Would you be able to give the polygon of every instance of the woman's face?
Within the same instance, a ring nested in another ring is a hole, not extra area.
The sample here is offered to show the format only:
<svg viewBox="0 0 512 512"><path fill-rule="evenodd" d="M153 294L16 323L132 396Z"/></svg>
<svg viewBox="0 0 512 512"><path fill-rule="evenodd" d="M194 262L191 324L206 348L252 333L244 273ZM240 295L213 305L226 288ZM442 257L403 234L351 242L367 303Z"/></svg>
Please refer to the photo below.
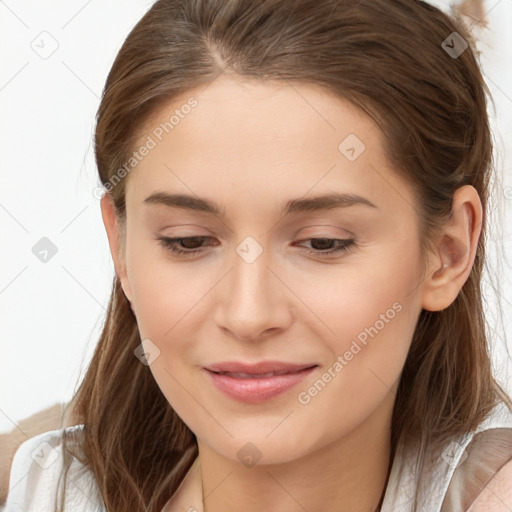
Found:
<svg viewBox="0 0 512 512"><path fill-rule="evenodd" d="M127 230L123 287L133 306L151 371L166 398L203 445L234 462L247 454L267 463L285 462L307 455L362 428L374 418L389 418L400 375L422 305L422 265L418 240L419 226L412 188L389 167L384 155L382 134L373 121L346 102L317 87L303 84L245 82L223 75L204 89L193 90L175 99L150 120L140 138L136 166L126 178ZM225 362L251 365L263 362L282 362L285 367L233 368ZM191 254L176 254L158 238L199 238L175 243L175 247ZM277 369L289 370L286 376L254 377ZM317 197L336 194L341 201L312 201ZM177 206L165 194L182 196ZM223 376L206 368L236 372ZM207 211L214 202L219 212Z"/></svg>

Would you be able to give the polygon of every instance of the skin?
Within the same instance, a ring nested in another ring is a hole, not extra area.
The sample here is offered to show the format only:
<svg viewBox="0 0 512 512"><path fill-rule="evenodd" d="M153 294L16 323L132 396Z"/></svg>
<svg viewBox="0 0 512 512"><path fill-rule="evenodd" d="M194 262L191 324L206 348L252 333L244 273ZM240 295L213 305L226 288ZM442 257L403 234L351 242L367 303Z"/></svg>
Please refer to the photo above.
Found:
<svg viewBox="0 0 512 512"><path fill-rule="evenodd" d="M502 512L510 512L512 509L512 461L508 461L492 479L483 490L472 505L470 507L467 512L487 512L491 511Z"/></svg>
<svg viewBox="0 0 512 512"><path fill-rule="evenodd" d="M142 131L141 141L193 95L199 103L126 177L127 235L119 229L108 193L101 201L102 214L116 271L135 313L142 340L149 338L160 353L148 367L169 402L197 437L204 504L189 504L209 512L233 512L243 502L245 511L329 511L374 512L385 487L390 463L390 427L396 389L421 308L436 311L450 306L470 273L481 228L482 208L476 189L466 185L455 193L453 215L424 263L419 255L419 222L413 190L384 157L382 133L371 119L345 101L314 85L248 81L225 73L206 87L188 91L157 112ZM244 404L224 395L212 385L202 367L226 360L253 362L268 360L318 364L313 373L295 388L260 404ZM359 333L374 324L396 302L402 308L307 405L299 403L297 394L311 387L351 345ZM282 216L279 209L287 200L334 192L359 194L376 205L376 209L358 204L343 208ZM142 203L154 191L189 194L216 201L225 211L225 217ZM174 255L156 240L157 236L179 237L206 236L202 246L202 253L190 256ZM330 257L307 253L307 249L322 253L310 238L355 239L353 248ZM337 147L350 134L355 134L367 147L353 162L347 159ZM248 235L254 238L264 251L250 264L235 251ZM236 454L249 441L262 453L257 465L246 467Z"/></svg>

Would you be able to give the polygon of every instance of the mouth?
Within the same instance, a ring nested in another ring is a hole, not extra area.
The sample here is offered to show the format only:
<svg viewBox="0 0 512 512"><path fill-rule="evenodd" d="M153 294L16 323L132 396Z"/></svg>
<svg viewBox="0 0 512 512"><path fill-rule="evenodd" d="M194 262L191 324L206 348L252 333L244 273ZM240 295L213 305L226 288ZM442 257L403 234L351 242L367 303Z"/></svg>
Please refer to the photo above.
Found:
<svg viewBox="0 0 512 512"><path fill-rule="evenodd" d="M221 372L213 372L222 375L227 375L232 377L245 379L250 378L264 378L273 377L277 375L283 375L291 373L297 373L293 372L284 371L274 372L255 374L244 373L234 372L223 371Z"/></svg>
<svg viewBox="0 0 512 512"><path fill-rule="evenodd" d="M294 373L317 365L314 363L305 364L276 361L263 361L253 364L249 364L233 361L228 361L209 365L206 369L216 373L248 375L249 377L256 376L265 376L268 374L279 374Z"/></svg>
<svg viewBox="0 0 512 512"><path fill-rule="evenodd" d="M219 391L231 398L246 403L260 403L280 395L294 387L309 375L319 365L313 364L296 364L271 361L250 365L234 362L226 362L208 366L204 369L212 382Z"/></svg>

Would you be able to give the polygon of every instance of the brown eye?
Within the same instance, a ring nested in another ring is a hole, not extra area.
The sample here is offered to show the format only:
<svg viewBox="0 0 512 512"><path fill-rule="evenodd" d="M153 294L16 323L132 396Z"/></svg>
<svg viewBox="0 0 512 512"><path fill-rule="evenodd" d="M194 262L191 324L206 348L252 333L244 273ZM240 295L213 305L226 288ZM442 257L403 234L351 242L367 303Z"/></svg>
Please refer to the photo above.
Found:
<svg viewBox="0 0 512 512"><path fill-rule="evenodd" d="M339 254L347 251L355 245L355 239L341 239L319 238L311 238L300 241L303 242L311 241L311 249L305 248L303 249L307 251L307 253L312 255L327 256Z"/></svg>
<svg viewBox="0 0 512 512"><path fill-rule="evenodd" d="M160 237L157 238L162 246L174 253L181 254L194 254L202 251L201 250L202 242L210 237L203 237L198 236L194 237L182 237L178 238ZM177 246L180 244L181 248Z"/></svg>

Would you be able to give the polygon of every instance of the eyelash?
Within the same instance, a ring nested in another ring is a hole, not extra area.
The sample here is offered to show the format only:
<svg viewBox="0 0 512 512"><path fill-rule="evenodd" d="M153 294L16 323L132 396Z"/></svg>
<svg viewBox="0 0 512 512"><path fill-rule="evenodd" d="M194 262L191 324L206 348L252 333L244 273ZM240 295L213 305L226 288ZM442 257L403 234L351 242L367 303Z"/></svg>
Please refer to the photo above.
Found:
<svg viewBox="0 0 512 512"><path fill-rule="evenodd" d="M329 249L328 251L312 250L302 249L309 255L313 255L323 257L335 256L347 252L352 249L355 243L354 239L340 239L320 238L310 238L299 241L301 242L315 240L326 240L332 242L339 242L342 244L333 249ZM202 252L201 248L191 249L185 250L177 248L176 244L184 240L208 239L209 237L194 236L196 237L181 237L177 238L161 237L157 237L157 239L164 248L177 255L193 255Z"/></svg>

